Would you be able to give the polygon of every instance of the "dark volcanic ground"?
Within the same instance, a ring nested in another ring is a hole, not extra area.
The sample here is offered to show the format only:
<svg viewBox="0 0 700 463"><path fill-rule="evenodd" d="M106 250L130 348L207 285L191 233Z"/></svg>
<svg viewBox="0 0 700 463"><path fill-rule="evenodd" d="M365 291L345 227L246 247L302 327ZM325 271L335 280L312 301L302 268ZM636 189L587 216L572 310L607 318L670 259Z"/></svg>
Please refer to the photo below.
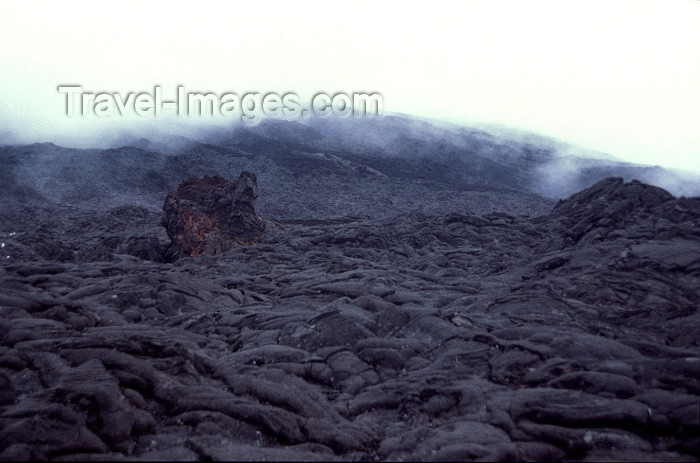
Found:
<svg viewBox="0 0 700 463"><path fill-rule="evenodd" d="M678 199L653 186L610 178L558 204L510 186L443 182L425 175L392 175L392 171L307 152L292 166L273 156L201 148L170 157L133 149L88 152L38 145L3 149L3 203L0 212L0 409L0 459L120 459L499 460L692 460L700 457L700 198ZM160 222L164 194L188 175L218 174L234 179L243 168L258 173L259 213L269 221L261 244L220 254L162 262L167 239ZM110 171L74 170L82 155L109 161Z"/></svg>

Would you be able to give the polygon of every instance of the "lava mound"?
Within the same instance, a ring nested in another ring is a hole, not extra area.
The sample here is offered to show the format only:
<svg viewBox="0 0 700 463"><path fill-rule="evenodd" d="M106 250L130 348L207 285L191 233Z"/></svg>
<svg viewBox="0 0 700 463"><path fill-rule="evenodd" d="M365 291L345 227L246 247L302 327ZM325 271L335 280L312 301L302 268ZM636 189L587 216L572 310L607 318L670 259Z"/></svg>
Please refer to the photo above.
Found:
<svg viewBox="0 0 700 463"><path fill-rule="evenodd" d="M583 219L598 218L604 216L614 219L623 219L635 211L642 209L648 210L675 198L670 193L658 187L642 183L635 179L626 184L621 177L611 177L605 179L565 200L561 200L554 208L554 214L568 214L575 222Z"/></svg>
<svg viewBox="0 0 700 463"><path fill-rule="evenodd" d="M622 178L612 177L603 180L587 189L558 202L552 212L552 216L560 218L566 228L565 237L569 246L578 243L599 241L622 235L632 238L673 238L678 237L689 238L697 235L697 223L700 218L700 198L676 198L666 190L634 180L626 184Z"/></svg>
<svg viewBox="0 0 700 463"><path fill-rule="evenodd" d="M265 221L255 212L254 201L259 195L256 178L253 173L244 171L234 183L220 177L191 178L184 181L178 188L167 195L163 208L164 212L163 224L171 241L169 253L174 258L189 257L204 254L217 254L235 246L257 244L265 231Z"/></svg>

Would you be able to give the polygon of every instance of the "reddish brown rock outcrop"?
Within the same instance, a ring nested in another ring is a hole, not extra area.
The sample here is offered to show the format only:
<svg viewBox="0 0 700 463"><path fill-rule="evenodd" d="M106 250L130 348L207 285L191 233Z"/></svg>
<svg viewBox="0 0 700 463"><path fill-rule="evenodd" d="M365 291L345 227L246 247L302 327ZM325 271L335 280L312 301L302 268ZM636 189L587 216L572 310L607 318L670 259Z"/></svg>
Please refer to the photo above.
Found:
<svg viewBox="0 0 700 463"><path fill-rule="evenodd" d="M255 245L260 239L265 229L265 222L254 210L254 201L259 196L256 177L253 173L243 171L235 183L219 177L190 178L182 183L178 188L167 195L163 208L165 213L163 224L171 240L170 253L174 258L220 253L234 246L247 245Z"/></svg>

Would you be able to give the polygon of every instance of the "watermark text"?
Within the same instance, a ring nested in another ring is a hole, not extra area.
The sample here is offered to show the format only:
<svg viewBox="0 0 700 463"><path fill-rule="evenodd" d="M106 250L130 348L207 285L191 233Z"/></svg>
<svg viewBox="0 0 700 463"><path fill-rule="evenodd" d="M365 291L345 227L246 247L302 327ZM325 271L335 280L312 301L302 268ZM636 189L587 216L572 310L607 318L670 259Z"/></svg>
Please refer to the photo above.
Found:
<svg viewBox="0 0 700 463"><path fill-rule="evenodd" d="M240 94L232 92L217 93L213 92L189 92L182 86L178 86L175 96L169 99L163 98L163 89L158 84L149 92L132 92L124 94L117 92L88 92L80 85L61 85L56 89L63 97L65 114L70 117L90 116L105 117L125 117L130 116L153 117L168 113L180 116L200 117L204 116L213 117L217 116L237 118L249 124L256 124L262 117L285 118L294 118L309 115L321 117L330 116L347 117L378 116L383 114L384 101L381 94L366 92L337 92L332 94L320 92L305 102L295 93L251 92Z"/></svg>

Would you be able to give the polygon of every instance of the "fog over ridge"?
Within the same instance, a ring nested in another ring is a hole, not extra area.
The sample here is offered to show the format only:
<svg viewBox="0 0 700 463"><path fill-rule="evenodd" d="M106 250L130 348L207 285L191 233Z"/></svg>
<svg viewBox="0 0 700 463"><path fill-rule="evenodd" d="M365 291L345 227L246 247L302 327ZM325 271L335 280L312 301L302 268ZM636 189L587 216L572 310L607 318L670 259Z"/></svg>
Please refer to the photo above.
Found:
<svg viewBox="0 0 700 463"><path fill-rule="evenodd" d="M327 151L368 160L403 159L428 165L438 164L448 166L452 163L457 174L474 163L491 163L478 169L488 178L493 169L504 169L521 178L512 181L510 185L552 198L563 198L608 176L620 176L628 180L636 179L665 189L677 196L700 196L700 173L626 162L609 154L592 151L537 134L484 124L469 126L400 114L390 114L369 118L308 117L293 119L265 119L254 125L217 119L204 120L169 118L144 120L144 122L124 121L108 129L86 128L77 137L65 136L39 140L69 148L97 150L132 146L141 149L170 155L209 144L224 146L237 145L250 136L260 137L272 146L284 147L291 142L304 152ZM2 144L27 144L27 137L17 138L6 135Z"/></svg>

